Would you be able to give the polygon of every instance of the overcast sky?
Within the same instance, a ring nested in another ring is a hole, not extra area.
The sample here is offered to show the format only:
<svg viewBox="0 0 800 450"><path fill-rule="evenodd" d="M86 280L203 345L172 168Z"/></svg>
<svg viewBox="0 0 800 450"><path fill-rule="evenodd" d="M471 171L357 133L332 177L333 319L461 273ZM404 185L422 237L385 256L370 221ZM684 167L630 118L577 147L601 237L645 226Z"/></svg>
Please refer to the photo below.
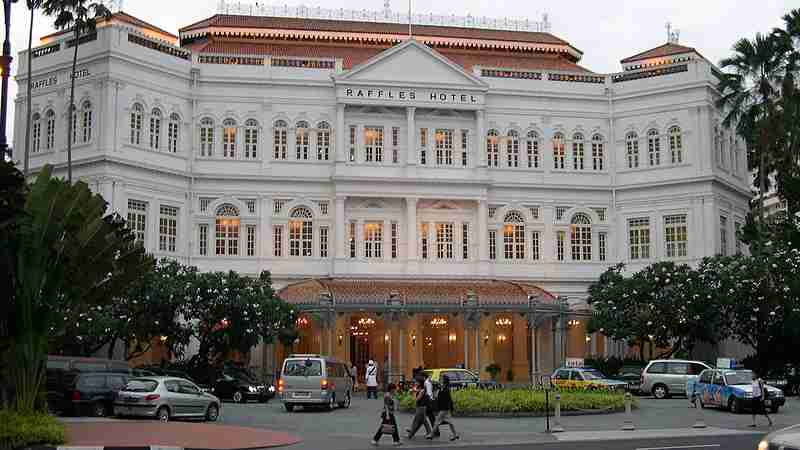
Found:
<svg viewBox="0 0 800 450"><path fill-rule="evenodd" d="M464 15L540 19L543 12L548 13L553 34L568 41L585 54L580 64L600 74L620 71L619 60L623 58L666 42L666 22L671 22L673 27L680 30L680 43L694 47L715 64L729 53L730 46L740 37L751 37L757 32L764 32L782 24L781 17L792 8L800 7L800 2L785 0L629 0L562 0L547 2L536 2L528 0L438 0L413 0L414 13L424 13ZM178 28L215 14L218 0L124 0L124 11L177 35ZM27 47L27 35L29 15L24 0L12 5L12 54L16 57L18 51ZM381 10L384 0L307 0L284 2L292 6L302 5L314 7ZM52 31L52 19L38 15L35 20L34 31L35 47L37 38ZM392 10L406 12L409 4L391 0ZM17 84L12 79L9 84L10 99L17 95ZM12 102L9 112L7 129L10 134L14 115ZM261 1L262 4L285 4L281 2ZM16 60L12 66L12 73L16 73Z"/></svg>

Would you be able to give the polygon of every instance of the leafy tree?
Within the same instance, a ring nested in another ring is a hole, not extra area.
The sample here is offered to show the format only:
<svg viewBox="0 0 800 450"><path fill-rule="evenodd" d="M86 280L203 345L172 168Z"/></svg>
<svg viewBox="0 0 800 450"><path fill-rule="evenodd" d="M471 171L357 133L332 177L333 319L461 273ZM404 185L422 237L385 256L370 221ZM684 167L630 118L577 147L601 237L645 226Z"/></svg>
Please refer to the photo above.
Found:
<svg viewBox="0 0 800 450"><path fill-rule="evenodd" d="M139 278L151 268L152 262L118 215L105 215L106 203L101 196L92 193L85 183L70 184L51 176L52 167L45 166L31 187L26 199L23 213L16 216L17 230L4 237L3 248L14 248L14 263L10 277L12 286L9 297L9 333L12 344L8 350L10 379L16 390L16 408L25 411L33 410L44 378L45 360L49 337L62 334L66 326L65 319L61 312L66 307L75 307L82 304L103 305L120 296Z"/></svg>
<svg viewBox="0 0 800 450"><path fill-rule="evenodd" d="M56 29L65 29L72 27L74 47L70 78L71 82L67 126L67 148L68 182L72 183L72 143L74 138L73 133L73 121L77 120L74 101L75 79L78 51L81 36L95 31L97 20L103 18L107 19L111 17L111 12L101 3L90 2L89 0L43 0L42 7L45 15L56 17L54 25Z"/></svg>

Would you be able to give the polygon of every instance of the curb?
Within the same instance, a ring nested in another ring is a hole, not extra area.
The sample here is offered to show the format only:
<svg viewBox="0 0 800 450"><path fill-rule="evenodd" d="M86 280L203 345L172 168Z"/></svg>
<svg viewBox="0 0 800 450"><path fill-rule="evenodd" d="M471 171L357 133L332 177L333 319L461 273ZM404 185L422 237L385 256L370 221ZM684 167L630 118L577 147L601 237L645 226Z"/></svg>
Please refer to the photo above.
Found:
<svg viewBox="0 0 800 450"><path fill-rule="evenodd" d="M57 446L36 446L24 448L26 450L219 450L217 449L205 449L165 446L157 446L152 446ZM267 447L255 447L236 450L263 450L287 446L292 444L279 444Z"/></svg>

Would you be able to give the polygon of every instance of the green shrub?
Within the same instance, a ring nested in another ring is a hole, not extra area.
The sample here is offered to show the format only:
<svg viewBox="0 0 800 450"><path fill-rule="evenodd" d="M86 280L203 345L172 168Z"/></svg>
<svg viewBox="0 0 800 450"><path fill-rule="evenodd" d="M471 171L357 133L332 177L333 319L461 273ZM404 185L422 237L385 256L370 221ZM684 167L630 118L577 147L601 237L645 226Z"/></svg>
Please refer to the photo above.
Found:
<svg viewBox="0 0 800 450"><path fill-rule="evenodd" d="M467 415L479 413L524 413L528 414L545 413L545 391L522 388L518 389L501 389L497 390L465 389L452 392L455 415ZM561 411L600 410L620 410L624 408L624 394L607 391L587 391L579 388L578 390L561 390ZM414 397L408 393L404 393L399 397L401 410L409 411L414 409ZM549 410L553 410L555 391L550 393L549 404Z"/></svg>
<svg viewBox="0 0 800 450"><path fill-rule="evenodd" d="M22 414L2 409L0 413L0 449L17 449L37 445L51 445L56 446L65 442L65 434L63 425L58 422L50 415L43 413Z"/></svg>

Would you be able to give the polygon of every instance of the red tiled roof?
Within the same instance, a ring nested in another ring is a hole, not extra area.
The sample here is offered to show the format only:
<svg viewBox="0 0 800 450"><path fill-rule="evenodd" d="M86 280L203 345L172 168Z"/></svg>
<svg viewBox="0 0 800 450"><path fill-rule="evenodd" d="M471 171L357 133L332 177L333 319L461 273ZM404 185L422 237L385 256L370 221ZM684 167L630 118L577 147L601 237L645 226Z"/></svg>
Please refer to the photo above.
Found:
<svg viewBox="0 0 800 450"><path fill-rule="evenodd" d="M409 27L405 24L393 23L360 22L358 21L259 16L217 14L209 18L181 28L180 33L211 27L244 28L272 28L311 31L333 31L359 33L397 34L406 35ZM561 45L569 45L569 43L549 33L537 32L497 30L427 25L413 25L413 31L415 35L485 40L493 40Z"/></svg>
<svg viewBox="0 0 800 450"><path fill-rule="evenodd" d="M389 45L364 45L352 46L331 44L283 43L260 43L230 39L212 37L210 41L197 41L184 46L195 52L246 55L264 55L318 58L343 58L343 69L350 69L364 62L389 48ZM443 48L436 51L468 71L477 66L518 70L551 70L590 73L592 72L557 54L540 54L459 50Z"/></svg>
<svg viewBox="0 0 800 450"><path fill-rule="evenodd" d="M530 283L495 280L404 280L341 278L323 278L306 280L286 286L277 293L280 298L289 303L297 305L318 305L321 292L329 294L336 305L384 305L392 293L398 293L406 305L433 306L459 306L469 292L474 292L478 299L479 306L527 306L529 295L538 296L540 302L551 303L556 299L552 294Z"/></svg>
<svg viewBox="0 0 800 450"><path fill-rule="evenodd" d="M662 45L621 60L623 64L636 61L654 58L664 57L682 53L697 52L694 48L672 43L667 43Z"/></svg>
<svg viewBox="0 0 800 450"><path fill-rule="evenodd" d="M177 40L177 36L163 29L121 11L112 14L112 20L116 20L130 24L140 28L142 28L166 35ZM71 32L71 27L70 29L62 30L43 36L39 39L45 39ZM98 24L105 22L105 19L98 21Z"/></svg>

